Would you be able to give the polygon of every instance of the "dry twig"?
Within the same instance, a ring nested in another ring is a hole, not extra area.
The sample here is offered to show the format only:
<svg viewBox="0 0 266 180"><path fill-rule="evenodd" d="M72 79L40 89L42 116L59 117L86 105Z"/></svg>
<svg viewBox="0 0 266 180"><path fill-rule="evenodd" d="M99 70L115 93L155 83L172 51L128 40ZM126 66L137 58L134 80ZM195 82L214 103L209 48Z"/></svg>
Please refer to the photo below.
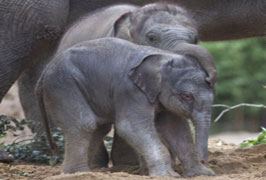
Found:
<svg viewBox="0 0 266 180"><path fill-rule="evenodd" d="M214 121L214 122L218 122L219 118L220 120L222 116L227 112L234 109L241 107L253 107L262 108L266 109L266 106L262 104L254 104L242 103L237 105L231 106L226 105L222 104L217 104L212 106L215 107L225 107L226 109L221 112Z"/></svg>

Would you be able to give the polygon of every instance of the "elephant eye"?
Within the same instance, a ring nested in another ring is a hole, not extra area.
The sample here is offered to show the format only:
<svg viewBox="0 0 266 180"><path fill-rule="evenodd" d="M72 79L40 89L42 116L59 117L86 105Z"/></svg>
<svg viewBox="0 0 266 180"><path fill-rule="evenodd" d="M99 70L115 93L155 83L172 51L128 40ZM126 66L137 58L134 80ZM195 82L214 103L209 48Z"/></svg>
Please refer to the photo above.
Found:
<svg viewBox="0 0 266 180"><path fill-rule="evenodd" d="M183 100L189 103L193 102L194 99L192 94L190 93L182 93L180 94L182 99Z"/></svg>
<svg viewBox="0 0 266 180"><path fill-rule="evenodd" d="M147 35L147 39L149 43L154 43L158 41L158 37L153 33L148 33Z"/></svg>
<svg viewBox="0 0 266 180"><path fill-rule="evenodd" d="M155 36L148 36L148 40L151 42L154 42L155 40Z"/></svg>

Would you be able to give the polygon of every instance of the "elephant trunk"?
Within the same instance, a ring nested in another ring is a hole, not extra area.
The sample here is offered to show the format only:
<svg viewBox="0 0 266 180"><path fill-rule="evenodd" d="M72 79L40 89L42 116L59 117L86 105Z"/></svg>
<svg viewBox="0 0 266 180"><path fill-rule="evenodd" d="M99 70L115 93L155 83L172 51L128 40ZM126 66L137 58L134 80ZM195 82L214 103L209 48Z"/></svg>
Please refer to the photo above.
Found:
<svg viewBox="0 0 266 180"><path fill-rule="evenodd" d="M217 79L217 73L215 64L214 60L212 56L205 48L198 45L185 43L179 43L174 47L173 51L176 53L184 55L188 55L193 57L199 61L199 62L205 70L207 72L208 76L206 79L210 84L212 86L214 85Z"/></svg>
<svg viewBox="0 0 266 180"><path fill-rule="evenodd" d="M210 115L206 115L198 116L197 114L197 119L193 118L192 117L192 121L195 127L196 135L196 147L199 154L200 160L204 161L206 164L208 161L208 145L209 131L211 122L211 118Z"/></svg>

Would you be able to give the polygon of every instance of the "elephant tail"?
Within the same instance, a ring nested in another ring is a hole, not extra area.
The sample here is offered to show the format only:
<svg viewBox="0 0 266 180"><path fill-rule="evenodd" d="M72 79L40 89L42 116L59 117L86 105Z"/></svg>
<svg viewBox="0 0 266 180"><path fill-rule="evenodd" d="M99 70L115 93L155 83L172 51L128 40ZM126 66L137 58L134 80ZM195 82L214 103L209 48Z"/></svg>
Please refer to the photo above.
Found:
<svg viewBox="0 0 266 180"><path fill-rule="evenodd" d="M51 154L52 156L57 155L59 155L59 150L53 138L49 122L46 111L45 106L43 99L43 76L41 76L37 83L37 84L35 88L35 95L37 102L38 100L38 105L41 115L43 123L50 146L51 150Z"/></svg>

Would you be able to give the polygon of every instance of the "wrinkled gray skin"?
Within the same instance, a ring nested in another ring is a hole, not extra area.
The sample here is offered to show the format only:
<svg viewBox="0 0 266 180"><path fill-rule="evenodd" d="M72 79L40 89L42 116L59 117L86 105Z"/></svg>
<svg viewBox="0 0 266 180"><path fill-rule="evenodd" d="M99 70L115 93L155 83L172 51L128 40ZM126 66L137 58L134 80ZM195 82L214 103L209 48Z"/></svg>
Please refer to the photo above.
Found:
<svg viewBox="0 0 266 180"><path fill-rule="evenodd" d="M178 6L164 3L154 3L141 7L130 5L120 5L112 6L97 12L92 13L73 25L64 36L59 46L59 50L69 47L76 43L86 40L90 40L105 37L118 37L135 43L159 48L180 54L190 55L196 57L207 72L208 76L207 80L212 86L216 81L217 77L215 64L213 59L207 50L200 46L195 45L198 40L198 34L195 25L187 12Z"/></svg>
<svg viewBox="0 0 266 180"><path fill-rule="evenodd" d="M197 31L187 13L183 9L178 6L168 4L156 3L154 4L150 4L143 7L139 7L131 5L119 5L106 8L90 14L80 20L76 23L72 25L63 37L58 48L59 52L77 43L87 40L113 36L128 40L137 44L146 45L168 50L176 53L193 56L197 59L208 73L212 86L216 80L216 72L213 58L204 48L196 45L195 44L197 40ZM23 79L19 81L20 93L20 97L23 108L28 119L32 119L38 122L41 120L33 94L33 89L29 91L30 87L35 87L35 81L29 80L25 81ZM133 151L119 136L115 135L114 144L112 154L112 160L114 165L125 164L138 164L138 159ZM202 134L209 134L200 128L201 135L197 133L197 144L201 158L207 162L208 157L207 144L208 136ZM106 151L102 145L103 156L97 156L101 162L92 163L91 167L99 167L107 165L108 159ZM41 74L42 69L39 65L37 71ZM37 77L29 73L30 78ZM125 152L123 157L120 152Z"/></svg>
<svg viewBox="0 0 266 180"><path fill-rule="evenodd" d="M146 3L156 2L157 0L86 0L45 0L41 1L31 0L1 0L0 3L0 101L14 82L19 76L23 75L21 83L37 81L39 72L39 66L42 67L42 63L47 61L54 53L55 48L66 27L79 18L87 13L102 7L118 3L132 3L138 5L142 5ZM169 0L169 2L175 2L187 9L189 13L195 21L199 36L199 40L206 41L226 40L260 36L265 36L266 28L265 26L266 22L266 1L262 0L254 0L250 1L242 0L231 0L233 1L221 0L217 1L213 0ZM28 114L27 110L25 115L31 119L38 119L40 114ZM24 86L23 91L32 91L33 87L29 83ZM33 131L40 131L39 127L34 127ZM29 103L29 108L36 109L36 106L31 107ZM34 96L31 93L30 97Z"/></svg>
<svg viewBox="0 0 266 180"><path fill-rule="evenodd" d="M196 60L190 57L178 55L145 46L141 46L116 38L104 38L80 43L60 53L48 64L36 86L36 94L45 123L49 125L47 117L54 121L62 128L65 138L65 157L62 170L66 173L82 172L90 170L87 162L91 160L100 146L103 138L111 128L111 124L115 125L117 133L127 141L145 160L150 176L157 176L180 177L171 167L171 159L168 151L158 135L155 125L155 116L160 115L171 115L170 122L174 118L177 126L174 130L180 132L180 148L174 152L180 158L185 170L184 174L188 176L203 175L215 175L212 171L201 164L194 146L190 131L186 119L191 118L196 126L204 128L209 127L211 108L214 96L213 89L205 80L206 74ZM165 137L167 142L175 146L176 141L172 141L171 133ZM160 132L165 131L168 127L161 126ZM51 130L47 125L47 131ZM69 105L73 106L69 110Z"/></svg>
<svg viewBox="0 0 266 180"><path fill-rule="evenodd" d="M149 3L159 1L157 0L66 0L44 0L40 1L34 0L1 0L0 3L0 91L0 101L14 82L26 69L34 69L29 73L34 74L36 66L54 52L54 48L50 47L56 44L67 26L79 18L87 13L102 7L118 3L130 3L138 5L143 5ZM205 41L211 41L235 39L259 36L265 36L266 28L265 26L266 22L266 1L262 0L254 0L250 1L244 0L231 0L233 1L221 0L217 1L213 0L168 0L168 2L173 2L185 7L196 22L197 29L199 33L199 39Z"/></svg>

